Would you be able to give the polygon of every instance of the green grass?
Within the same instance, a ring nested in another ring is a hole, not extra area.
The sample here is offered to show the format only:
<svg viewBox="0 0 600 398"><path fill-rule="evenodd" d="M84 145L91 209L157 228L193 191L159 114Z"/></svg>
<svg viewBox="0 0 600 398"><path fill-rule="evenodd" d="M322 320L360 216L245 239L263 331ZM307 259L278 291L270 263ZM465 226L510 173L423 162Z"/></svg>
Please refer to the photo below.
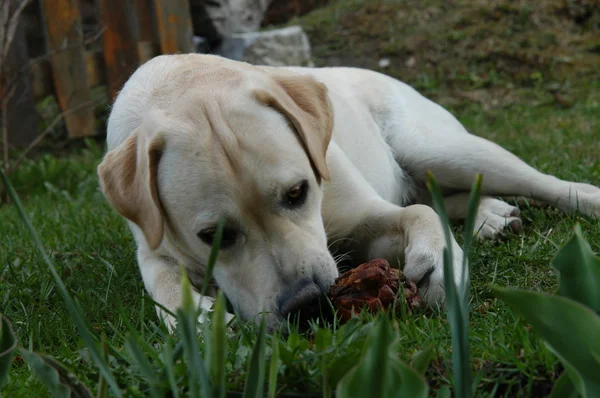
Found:
<svg viewBox="0 0 600 398"><path fill-rule="evenodd" d="M534 70L522 75L503 72L503 63L457 52L446 39L460 40L460 34L433 27L431 35L448 47L424 46L419 56L440 51L455 60L454 66L444 61L440 68L397 67L387 72L410 82L448 106L473 133L490 138L544 172L564 178L600 185L600 65L592 50L578 63L553 68L551 61L540 61L541 78L531 78ZM91 140L83 148L61 157L46 155L26 162L10 177L71 296L79 302L91 326L125 354L127 323L133 324L146 342L160 346L166 340L154 329L157 319L136 267L133 241L123 221L110 208L99 191L95 171L103 150ZM470 335L473 368L479 396L544 396L563 368L530 327L490 292L489 283L551 293L558 285L549 263L571 236L575 222L580 221L585 238L597 254L600 250L600 221L565 215L556 210L533 207L521 203L524 226L522 235L511 235L504 241L475 242L472 252ZM22 346L56 357L89 386L95 386L99 376L50 275L14 206L1 206L0 211L0 310L12 323ZM342 63L376 68L378 57L401 58L403 43L427 32L421 9L431 7L444 10L439 1L415 2L372 2L340 0L297 21L307 27L320 65ZM278 390L287 394L310 393L319 396L324 379L332 386L359 357L371 324L354 322L332 331L331 345L317 349L313 332L288 336L266 335L267 354L277 342L279 350ZM450 330L444 313L420 313L398 320L399 337L392 346L407 363L414 353L431 345L435 356L425 375L433 390L452 382ZM228 357L225 365L229 390L243 391L257 328L241 324L237 333L226 340ZM517 19L528 10L516 6L516 10L500 8L497 26L488 20L489 34L503 44L523 35L537 37L529 19ZM18 356L2 396L48 396L47 391ZM130 395L141 396L147 387L123 361L112 355L109 359L120 384L128 386ZM413 7L414 23L409 24L404 13L398 12L396 25L384 29L373 22L399 4ZM437 23L483 11L482 1L469 8L465 2L455 2L462 8L454 14L430 12ZM566 31L578 46L595 48L582 27L578 34L574 25ZM573 105L565 106L556 101L547 85L558 83ZM477 80L483 70L500 70L493 79ZM456 92L483 93L476 102L457 95ZM501 89L511 101L492 102ZM517 30L506 21L522 21L522 28ZM586 68L587 62L594 63L596 72ZM458 225L454 231L458 238L463 229ZM473 42L479 40L476 34L466 37ZM540 51L551 47L533 44ZM514 30L501 31L502 23Z"/></svg>

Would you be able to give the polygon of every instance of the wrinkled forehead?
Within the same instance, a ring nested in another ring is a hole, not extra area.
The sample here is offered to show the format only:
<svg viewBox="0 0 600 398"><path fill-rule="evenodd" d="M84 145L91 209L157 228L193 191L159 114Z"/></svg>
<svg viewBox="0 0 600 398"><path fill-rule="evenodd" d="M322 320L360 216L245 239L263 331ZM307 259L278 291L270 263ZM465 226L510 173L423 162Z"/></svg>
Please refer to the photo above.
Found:
<svg viewBox="0 0 600 398"><path fill-rule="evenodd" d="M291 186L302 179L310 177L312 170L309 159L288 120L275 110L259 103L249 93L229 92L211 93L210 98L205 95L187 96L180 101L178 110L170 112L169 119L174 120L173 128L179 130L171 132L167 138L167 147L161 161L159 183L162 188L161 197L167 202L187 202L189 198L196 198L194 205L212 208L214 213L239 212L240 205L250 202L254 207L269 206L270 199L285 186Z"/></svg>

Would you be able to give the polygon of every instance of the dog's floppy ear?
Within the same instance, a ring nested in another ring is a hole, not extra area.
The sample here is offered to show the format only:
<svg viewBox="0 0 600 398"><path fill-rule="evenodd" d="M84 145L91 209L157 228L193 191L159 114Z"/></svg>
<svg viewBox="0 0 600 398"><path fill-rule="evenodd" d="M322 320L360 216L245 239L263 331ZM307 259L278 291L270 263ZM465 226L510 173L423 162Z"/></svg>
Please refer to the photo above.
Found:
<svg viewBox="0 0 600 398"><path fill-rule="evenodd" d="M117 212L141 228L152 250L156 249L162 241L164 230L164 221L158 194L157 179L157 168L160 156L164 147L164 141L162 136L156 136L149 140L142 139L137 129L119 146L106 154L102 162L98 167L98 172L101 189L108 200Z"/></svg>
<svg viewBox="0 0 600 398"><path fill-rule="evenodd" d="M329 172L326 162L326 153L332 135L333 125L333 111L325 85L308 76L302 75L285 75L271 74L274 83L270 90L259 89L254 92L258 100L276 109L289 119L295 127L314 168L318 177L329 180Z"/></svg>

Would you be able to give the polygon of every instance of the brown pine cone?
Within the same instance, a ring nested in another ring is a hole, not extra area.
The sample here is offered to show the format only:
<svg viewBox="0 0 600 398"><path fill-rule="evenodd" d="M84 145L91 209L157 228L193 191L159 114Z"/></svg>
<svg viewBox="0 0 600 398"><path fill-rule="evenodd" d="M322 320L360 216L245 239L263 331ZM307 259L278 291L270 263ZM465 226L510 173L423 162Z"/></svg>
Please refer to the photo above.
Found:
<svg viewBox="0 0 600 398"><path fill-rule="evenodd" d="M383 310L387 310L392 307L400 286L404 288L404 297L408 310L422 306L422 298L418 295L416 285L406 279L400 270L392 268L385 259L374 259L348 271L339 276L329 290L329 297L341 321L345 322L362 311L373 313ZM396 305L398 310L400 305Z"/></svg>

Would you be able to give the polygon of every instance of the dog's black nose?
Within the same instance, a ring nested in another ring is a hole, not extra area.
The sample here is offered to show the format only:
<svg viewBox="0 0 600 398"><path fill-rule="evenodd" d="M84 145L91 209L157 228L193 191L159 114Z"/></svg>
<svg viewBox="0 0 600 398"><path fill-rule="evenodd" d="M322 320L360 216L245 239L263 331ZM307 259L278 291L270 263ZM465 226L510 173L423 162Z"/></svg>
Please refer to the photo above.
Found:
<svg viewBox="0 0 600 398"><path fill-rule="evenodd" d="M311 280L307 279L298 282L288 289L281 293L278 299L279 310L283 317L293 322L299 321L301 325L305 325L310 319L314 319L320 315L322 304L325 300L325 295L321 290L316 283Z"/></svg>

